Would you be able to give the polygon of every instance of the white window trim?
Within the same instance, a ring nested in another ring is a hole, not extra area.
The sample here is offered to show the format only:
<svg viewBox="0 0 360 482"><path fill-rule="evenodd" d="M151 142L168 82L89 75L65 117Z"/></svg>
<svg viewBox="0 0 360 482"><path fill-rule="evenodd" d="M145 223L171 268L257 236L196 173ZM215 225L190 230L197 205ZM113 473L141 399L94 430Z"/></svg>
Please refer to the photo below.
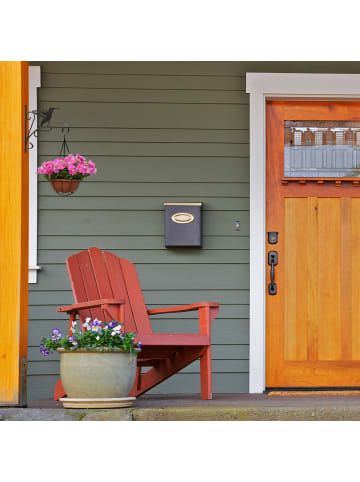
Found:
<svg viewBox="0 0 360 482"><path fill-rule="evenodd" d="M36 136L32 136L30 141L33 145L33 148L29 149L29 257L28 280L29 283L37 283L37 272L40 268L37 264L37 180L37 176L36 172L37 168L38 145ZM37 90L41 85L40 66L29 66L29 111L37 110Z"/></svg>
<svg viewBox="0 0 360 482"><path fill-rule="evenodd" d="M266 335L266 263L265 259L266 249L266 114L265 104L267 99L307 98L323 100L328 99L360 99L360 74L292 74L260 73L246 73L246 92L250 94L250 344L249 389L250 393L262 393L265 388L265 379L266 361L265 357Z"/></svg>

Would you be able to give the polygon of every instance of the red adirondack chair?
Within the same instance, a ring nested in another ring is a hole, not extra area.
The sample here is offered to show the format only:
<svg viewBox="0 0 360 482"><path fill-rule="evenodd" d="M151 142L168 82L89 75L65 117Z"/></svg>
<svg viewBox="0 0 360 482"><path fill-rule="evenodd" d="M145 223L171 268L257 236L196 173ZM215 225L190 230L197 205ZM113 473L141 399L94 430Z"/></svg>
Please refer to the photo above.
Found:
<svg viewBox="0 0 360 482"><path fill-rule="evenodd" d="M163 308L147 310L134 264L107 251L102 251L97 248L91 248L68 258L66 263L76 304L58 308L58 312L66 312L70 315L69 326L69 335L71 324L78 314L82 325L87 317L108 321L115 319L124 323L125 330L137 333L136 341L142 341L142 349L138 357L136 381L129 396L139 396L157 385L200 357L201 399L212 399L211 352L211 324L219 310L219 303L205 302L176 307ZM153 333L149 319L149 315L199 310L199 334L181 334ZM54 396L55 401L66 395L60 379L55 387ZM145 373L141 373L144 366L153 367Z"/></svg>

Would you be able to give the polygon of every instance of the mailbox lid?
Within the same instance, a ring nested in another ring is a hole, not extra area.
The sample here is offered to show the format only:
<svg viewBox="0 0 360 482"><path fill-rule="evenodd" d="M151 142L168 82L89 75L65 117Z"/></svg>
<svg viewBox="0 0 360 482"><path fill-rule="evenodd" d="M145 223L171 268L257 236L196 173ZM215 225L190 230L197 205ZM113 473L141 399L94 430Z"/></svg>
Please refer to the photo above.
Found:
<svg viewBox="0 0 360 482"><path fill-rule="evenodd" d="M165 209L165 247L202 247L202 211L203 203L164 203Z"/></svg>

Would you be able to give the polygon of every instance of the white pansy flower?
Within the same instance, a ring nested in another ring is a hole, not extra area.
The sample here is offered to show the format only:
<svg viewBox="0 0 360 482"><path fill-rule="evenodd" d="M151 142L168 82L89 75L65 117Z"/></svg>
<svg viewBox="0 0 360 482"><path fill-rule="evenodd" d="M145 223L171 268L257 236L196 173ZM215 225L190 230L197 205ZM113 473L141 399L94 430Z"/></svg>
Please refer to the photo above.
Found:
<svg viewBox="0 0 360 482"><path fill-rule="evenodd" d="M96 340L99 340L101 338L98 336L97 335Z"/></svg>
<svg viewBox="0 0 360 482"><path fill-rule="evenodd" d="M88 331L90 328L90 327L89 323L91 319L90 317L87 317L85 321L85 323L83 323L83 328L86 328Z"/></svg>
<svg viewBox="0 0 360 482"><path fill-rule="evenodd" d="M72 325L70 329L71 332L74 333L76 332L76 327L77 323L76 321L72 321Z"/></svg>

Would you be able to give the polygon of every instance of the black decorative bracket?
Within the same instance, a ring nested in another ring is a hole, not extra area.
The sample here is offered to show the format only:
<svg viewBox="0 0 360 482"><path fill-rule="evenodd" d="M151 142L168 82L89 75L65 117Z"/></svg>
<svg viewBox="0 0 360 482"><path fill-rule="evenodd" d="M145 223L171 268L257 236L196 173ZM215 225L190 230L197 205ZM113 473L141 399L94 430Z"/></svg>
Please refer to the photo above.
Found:
<svg viewBox="0 0 360 482"><path fill-rule="evenodd" d="M33 128L35 121L37 117L34 112L29 112L27 109L27 105L25 105L25 154L29 148L30 149L34 147L32 143L29 141L30 137L34 135L36 138L38 132L37 127L37 125L35 129Z"/></svg>
<svg viewBox="0 0 360 482"><path fill-rule="evenodd" d="M50 124L53 114L54 110L57 110L58 108L51 107L46 110L38 110L28 111L28 107L29 106L25 105L25 154L30 148L31 150L34 146L30 139L32 136L37 137L39 131L51 131L54 127ZM41 119L40 127L38 129L37 122L37 121ZM64 129L65 128L69 129L67 125L65 124L60 128Z"/></svg>

